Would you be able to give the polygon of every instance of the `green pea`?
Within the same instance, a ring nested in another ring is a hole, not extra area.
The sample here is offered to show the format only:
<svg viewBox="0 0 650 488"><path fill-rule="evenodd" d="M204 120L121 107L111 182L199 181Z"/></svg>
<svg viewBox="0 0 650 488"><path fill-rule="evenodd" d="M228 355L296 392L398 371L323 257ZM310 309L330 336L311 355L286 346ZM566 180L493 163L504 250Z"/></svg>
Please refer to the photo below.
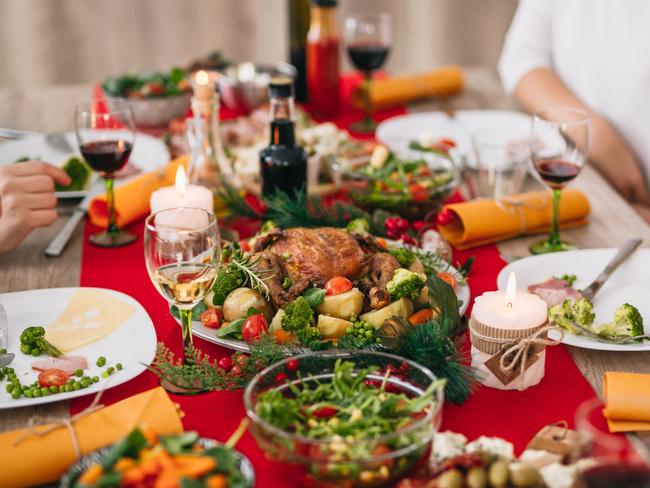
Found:
<svg viewBox="0 0 650 488"><path fill-rule="evenodd" d="M8 384L7 383L6 388L7 393L11 393L12 389L13 389L13 385L12 384Z"/></svg>
<svg viewBox="0 0 650 488"><path fill-rule="evenodd" d="M41 390L38 388L36 388L32 390L32 393L33 397L40 397L42 394Z"/></svg>
<svg viewBox="0 0 650 488"><path fill-rule="evenodd" d="M11 373L11 374L15 373L15 371L13 367L5 367L5 373Z"/></svg>
<svg viewBox="0 0 650 488"><path fill-rule="evenodd" d="M84 379L82 379L81 382L82 387L85 388L89 386L91 382L91 381Z"/></svg>
<svg viewBox="0 0 650 488"><path fill-rule="evenodd" d="M366 338L372 338L374 334L373 335L373 331L368 330L365 334Z"/></svg>
<svg viewBox="0 0 650 488"><path fill-rule="evenodd" d="M59 386L58 386L53 385L49 387L50 392L53 393L58 393L60 391Z"/></svg>
<svg viewBox="0 0 650 488"><path fill-rule="evenodd" d="M14 399L18 399L22 395L22 391L19 389L13 389L11 393L12 398Z"/></svg>
<svg viewBox="0 0 650 488"><path fill-rule="evenodd" d="M97 359L96 364L99 367L103 367L106 363L106 358L102 356L101 356Z"/></svg>
<svg viewBox="0 0 650 488"><path fill-rule="evenodd" d="M1 371L0 373L0 381L4 380L5 377L3 373Z"/></svg>
<svg viewBox="0 0 650 488"><path fill-rule="evenodd" d="M47 387L43 387L40 389L42 396L48 396L49 394L50 393L48 388Z"/></svg>
<svg viewBox="0 0 650 488"><path fill-rule="evenodd" d="M108 367L106 371L107 371L109 375L113 374L115 370L114 367L110 366L112 367Z"/></svg>
<svg viewBox="0 0 650 488"><path fill-rule="evenodd" d="M83 375L83 370L81 369L77 369L74 374L77 377L82 377Z"/></svg>
<svg viewBox="0 0 650 488"><path fill-rule="evenodd" d="M73 391L73 386L69 384L65 384L67 385L64 385L64 388L65 392L69 392Z"/></svg>
<svg viewBox="0 0 650 488"><path fill-rule="evenodd" d="M98 376L94 376L92 379L92 381L96 383L99 382L99 378Z"/></svg>
<svg viewBox="0 0 650 488"><path fill-rule="evenodd" d="M73 389L76 391L81 389L81 385L79 383L75 382L73 386Z"/></svg>
<svg viewBox="0 0 650 488"><path fill-rule="evenodd" d="M32 398L33 394L32 396L32 391L30 390L25 390L27 391L23 391L24 396L27 398Z"/></svg>
<svg viewBox="0 0 650 488"><path fill-rule="evenodd" d="M117 363L115 367L119 371L123 369L123 365L121 363Z"/></svg>
<svg viewBox="0 0 650 488"><path fill-rule="evenodd" d="M101 377L103 378L107 378L111 375L106 371L105 371L101 373Z"/></svg>
<svg viewBox="0 0 650 488"><path fill-rule="evenodd" d="M382 343L382 339L380 337L376 337L375 340L375 341L377 344L381 344Z"/></svg>

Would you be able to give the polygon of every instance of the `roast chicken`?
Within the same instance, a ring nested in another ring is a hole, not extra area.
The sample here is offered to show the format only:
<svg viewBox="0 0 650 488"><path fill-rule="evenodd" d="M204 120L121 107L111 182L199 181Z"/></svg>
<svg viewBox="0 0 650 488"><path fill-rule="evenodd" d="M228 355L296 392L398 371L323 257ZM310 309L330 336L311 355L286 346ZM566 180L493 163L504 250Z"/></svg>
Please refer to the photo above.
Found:
<svg viewBox="0 0 650 488"><path fill-rule="evenodd" d="M285 230L276 230L255 239L251 247L259 259L259 269L273 269L274 273L266 280L271 292L271 297L277 307L282 307L305 291L310 286L323 287L328 280L336 276L343 276L351 280L371 298L371 308L379 308L388 298L384 287L391 278L395 269L400 267L398 261L391 255L381 250L376 241L372 237L356 235L341 229L329 227L313 228L293 228Z"/></svg>

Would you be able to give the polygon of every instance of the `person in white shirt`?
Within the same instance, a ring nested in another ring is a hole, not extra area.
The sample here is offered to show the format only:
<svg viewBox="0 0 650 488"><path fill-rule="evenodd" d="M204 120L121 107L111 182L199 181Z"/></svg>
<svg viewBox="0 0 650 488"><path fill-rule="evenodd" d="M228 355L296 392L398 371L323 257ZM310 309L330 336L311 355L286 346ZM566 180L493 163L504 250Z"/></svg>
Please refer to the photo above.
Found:
<svg viewBox="0 0 650 488"><path fill-rule="evenodd" d="M650 26L650 0L520 0L519 4L506 38L498 68L504 86L528 112L550 107L567 106L583 108L589 112L592 120L592 133L589 160L632 205L645 220L650 222L650 192L647 185L650 172Z"/></svg>

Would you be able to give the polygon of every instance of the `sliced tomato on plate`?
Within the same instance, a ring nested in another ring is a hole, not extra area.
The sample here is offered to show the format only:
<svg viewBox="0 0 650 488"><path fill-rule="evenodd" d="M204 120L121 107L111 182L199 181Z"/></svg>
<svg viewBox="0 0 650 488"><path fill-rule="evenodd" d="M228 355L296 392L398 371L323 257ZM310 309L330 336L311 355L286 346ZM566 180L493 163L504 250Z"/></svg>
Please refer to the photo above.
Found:
<svg viewBox="0 0 650 488"><path fill-rule="evenodd" d="M208 309L201 313L200 318L201 323L206 327L216 329L220 328L223 320L223 312L220 308L210 307Z"/></svg>
<svg viewBox="0 0 650 488"><path fill-rule="evenodd" d="M64 385L69 381L70 375L64 371L60 369L48 369L41 372L38 376L38 382L41 387L60 386Z"/></svg>
<svg viewBox="0 0 650 488"><path fill-rule="evenodd" d="M341 276L335 276L328 281L325 286L326 295L335 295L343 293L348 291L354 287L351 281L345 277Z"/></svg>
<svg viewBox="0 0 650 488"><path fill-rule="evenodd" d="M242 326L242 338L248 343L252 342L260 338L261 335L267 332L268 328L268 323L265 318L263 314L256 314L248 317Z"/></svg>
<svg viewBox="0 0 650 488"><path fill-rule="evenodd" d="M451 273L440 271L442 272L438 272L436 276L447 283L453 288L455 289L457 284L456 279Z"/></svg>

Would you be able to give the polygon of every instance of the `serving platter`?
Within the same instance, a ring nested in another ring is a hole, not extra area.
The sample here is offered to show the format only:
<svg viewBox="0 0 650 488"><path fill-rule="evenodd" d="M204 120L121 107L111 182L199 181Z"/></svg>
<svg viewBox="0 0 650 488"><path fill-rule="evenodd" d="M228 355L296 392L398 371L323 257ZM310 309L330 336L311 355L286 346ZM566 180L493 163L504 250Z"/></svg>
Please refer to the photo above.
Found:
<svg viewBox="0 0 650 488"><path fill-rule="evenodd" d="M75 151L69 152L53 146L47 142L44 134L34 134L18 140L13 140L0 143L0 165L12 164L18 159L26 157L42 160L58 166L62 165L72 156L79 155L77 139L74 131L61 134ZM148 172L164 166L170 161L170 154L164 143L158 138L142 133L137 133L133 149L129 161L129 165L133 165L142 172ZM86 185L85 189L78 191L64 191L56 192L57 198L83 198L99 176L94 172ZM125 177L115 180L118 186L132 177Z"/></svg>
<svg viewBox="0 0 650 488"><path fill-rule="evenodd" d="M513 262L501 270L497 279L498 289L505 290L509 273L515 272L519 290L526 290L529 285L539 283L552 276L561 276L565 274L574 274L578 277L573 288L581 289L589 285L604 268L618 249L585 249L527 257ZM593 303L597 322L608 322L612 320L616 308L625 302L638 308L644 320L645 334L650 333L650 287L648 279L650 275L650 249L639 249L623 263L607 281L594 298ZM589 349L613 351L650 351L650 342L625 344L613 344L597 341L585 336L565 333L562 342L569 345ZM558 333L550 333L551 337L559 338Z"/></svg>
<svg viewBox="0 0 650 488"><path fill-rule="evenodd" d="M128 381L141 374L154 359L157 342L154 326L145 309L133 298L121 292L99 288L83 288L83 290L93 290L110 295L133 307L134 312L120 327L102 338L72 351L70 355L86 357L89 366L83 373L89 376L99 376L109 365L113 366L119 362L123 365L123 369L114 373L107 379L102 378L85 389L63 393L58 393L43 397L12 399L5 389L5 381L0 389L0 409L4 409L56 402L82 396L95 394L101 390L115 387ZM6 310L9 326L9 338L8 351L16 354L15 360L8 366L13 367L22 384L30 384L37 379L38 373L30 368L34 360L46 357L37 358L20 353L20 334L26 328L32 326L42 326L46 328L61 315L73 294L82 288L65 288L41 289L0 294L0 302ZM99 356L103 356L108 360L105 367L97 367L95 363Z"/></svg>
<svg viewBox="0 0 650 488"><path fill-rule="evenodd" d="M248 352L249 350L248 344L242 340L215 337L215 329L206 327L199 321L193 321L192 330L193 335L212 343L231 349L239 351ZM469 304L470 296L470 289L468 284L458 284L455 290L458 299L461 303L459 309L461 316L465 313ZM448 268L453 275L459 272L452 265ZM174 316L175 320L180 324L179 319Z"/></svg>
<svg viewBox="0 0 650 488"><path fill-rule="evenodd" d="M444 112L424 112L408 114L387 119L378 125L376 133L376 138L392 150L399 153L407 150L410 142L425 137L430 138L433 143L442 138L452 139L457 145L456 149L467 165L471 167L475 166L475 157L471 141L471 136L475 131L486 130L501 132L516 140L522 139L527 140L530 136L531 125L530 116L515 111L483 110L461 110L456 112L451 116Z"/></svg>

